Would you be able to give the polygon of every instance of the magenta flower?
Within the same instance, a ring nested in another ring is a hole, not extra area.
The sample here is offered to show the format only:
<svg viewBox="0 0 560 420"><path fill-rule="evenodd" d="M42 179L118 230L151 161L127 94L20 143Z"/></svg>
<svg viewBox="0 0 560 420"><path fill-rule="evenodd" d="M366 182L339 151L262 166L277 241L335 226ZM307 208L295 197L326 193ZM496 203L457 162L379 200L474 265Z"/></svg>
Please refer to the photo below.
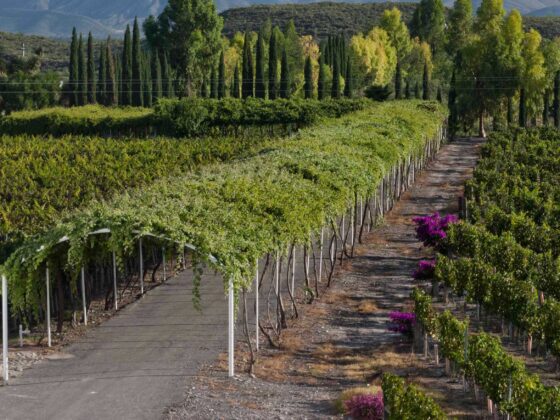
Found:
<svg viewBox="0 0 560 420"><path fill-rule="evenodd" d="M416 234L418 239L426 246L437 247L446 236L446 230L450 224L458 223L458 217L455 215L447 215L442 218L438 212L428 216L422 216L413 218L413 222L416 224Z"/></svg>
<svg viewBox="0 0 560 420"><path fill-rule="evenodd" d="M409 335L412 334L412 329L416 321L416 315L413 313L394 311L389 313L389 317L391 321L391 326L389 327L389 331L398 332L405 335Z"/></svg>
<svg viewBox="0 0 560 420"><path fill-rule="evenodd" d="M384 408L383 395L380 391L377 395L369 394L354 395L352 398L345 402L347 412L346 414L356 420L382 420L384 417Z"/></svg>
<svg viewBox="0 0 560 420"><path fill-rule="evenodd" d="M428 280L434 278L436 262L435 260L420 260L416 269L413 273L413 278L417 280Z"/></svg>

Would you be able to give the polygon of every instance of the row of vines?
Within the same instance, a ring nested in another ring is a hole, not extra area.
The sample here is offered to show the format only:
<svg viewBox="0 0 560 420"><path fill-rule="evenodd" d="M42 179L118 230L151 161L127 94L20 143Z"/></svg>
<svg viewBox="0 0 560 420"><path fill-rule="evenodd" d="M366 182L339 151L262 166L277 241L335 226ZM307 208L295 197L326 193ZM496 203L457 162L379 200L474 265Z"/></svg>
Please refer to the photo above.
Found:
<svg viewBox="0 0 560 420"><path fill-rule="evenodd" d="M434 246L438 253L436 261L422 261L415 274L416 279L431 280L433 295L443 286L443 300L448 301L450 294L476 306L476 318L480 318L481 310L502 320L502 331L507 323L511 335L525 340L527 353L532 355L535 340L542 356L551 354L560 360L560 261L558 255L558 191L559 150L560 135L552 129L494 133L482 150L482 157L472 179L467 184L462 206L463 215L468 220L438 228L435 216L417 219L419 237L427 245ZM560 388L546 386L537 375L530 374L524 363L509 354L499 338L485 333L469 334L469 320L461 321L448 311L438 315L432 306L432 298L418 289L413 294L416 316L423 328L424 334L436 340L445 358L453 362L475 389L481 388L500 411L517 418L559 418Z"/></svg>

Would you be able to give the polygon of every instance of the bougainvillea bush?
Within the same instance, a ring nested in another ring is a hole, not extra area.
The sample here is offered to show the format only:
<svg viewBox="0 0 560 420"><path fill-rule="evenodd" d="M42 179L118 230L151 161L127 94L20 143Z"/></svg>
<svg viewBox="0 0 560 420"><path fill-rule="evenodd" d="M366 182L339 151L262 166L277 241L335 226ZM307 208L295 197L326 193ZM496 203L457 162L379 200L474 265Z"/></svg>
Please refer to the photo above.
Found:
<svg viewBox="0 0 560 420"><path fill-rule="evenodd" d="M412 335L413 327L416 321L416 317L414 313L402 312L397 311L389 312L389 317L391 321L391 325L388 330L395 332L398 332L405 335Z"/></svg>
<svg viewBox="0 0 560 420"><path fill-rule="evenodd" d="M434 276L435 272L436 260L420 260L417 267L413 274L413 278L417 280L431 280Z"/></svg>
<svg viewBox="0 0 560 420"><path fill-rule="evenodd" d="M418 239L427 247L438 247L441 243L441 241L447 237L446 230L449 225L458 222L458 216L450 214L442 217L438 212L431 215L415 217L413 221L416 225L416 234Z"/></svg>
<svg viewBox="0 0 560 420"><path fill-rule="evenodd" d="M356 420L382 420L384 417L384 408L383 395L381 392L377 394L366 394L356 395L346 401L346 414Z"/></svg>

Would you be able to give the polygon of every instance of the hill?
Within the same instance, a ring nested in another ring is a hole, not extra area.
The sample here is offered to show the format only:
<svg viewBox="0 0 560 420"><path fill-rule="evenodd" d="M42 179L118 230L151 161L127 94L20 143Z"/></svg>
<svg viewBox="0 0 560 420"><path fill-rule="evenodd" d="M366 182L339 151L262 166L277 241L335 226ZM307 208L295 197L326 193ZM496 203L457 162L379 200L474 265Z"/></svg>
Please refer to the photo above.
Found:
<svg viewBox="0 0 560 420"><path fill-rule="evenodd" d="M528 13L528 16L542 17L547 16L560 16L560 5L555 5L557 6L553 6L547 7Z"/></svg>

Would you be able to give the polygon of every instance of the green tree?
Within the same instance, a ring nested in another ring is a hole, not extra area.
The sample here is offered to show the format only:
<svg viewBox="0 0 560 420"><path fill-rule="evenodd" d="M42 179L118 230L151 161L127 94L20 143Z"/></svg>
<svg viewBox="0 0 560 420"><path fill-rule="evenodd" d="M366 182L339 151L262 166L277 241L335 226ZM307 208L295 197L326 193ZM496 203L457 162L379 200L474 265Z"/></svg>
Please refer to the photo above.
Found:
<svg viewBox="0 0 560 420"><path fill-rule="evenodd" d="M431 99L431 95L430 90L431 90L430 83L430 79L429 68L427 63L425 63L423 74L423 90L422 88L423 94L422 99L425 100L429 100Z"/></svg>
<svg viewBox="0 0 560 420"><path fill-rule="evenodd" d="M442 93L441 86L438 86L436 97L436 100L441 103L443 103L443 98Z"/></svg>
<svg viewBox="0 0 560 420"><path fill-rule="evenodd" d="M127 106L132 104L132 56L132 48L130 27L128 24L125 31L121 63L121 80L122 90L119 95L121 105Z"/></svg>
<svg viewBox="0 0 560 420"><path fill-rule="evenodd" d="M519 90L521 83L523 64L522 51L524 36L522 18L521 14L514 9L506 18L502 31L503 42L502 51L500 51L502 71L498 74L502 78L503 82L498 82L506 95L507 115L508 124L513 124L513 98Z"/></svg>
<svg viewBox="0 0 560 420"><path fill-rule="evenodd" d="M140 36L140 32L137 18L135 18L133 27L132 46L132 105L140 107L143 106L143 101L144 97L143 95L142 64Z"/></svg>
<svg viewBox="0 0 560 420"><path fill-rule="evenodd" d="M554 91L553 108L554 124L556 128L560 128L560 70L556 72L554 83Z"/></svg>
<svg viewBox="0 0 560 420"><path fill-rule="evenodd" d="M170 66L168 56L166 52L163 57L163 86L164 96L168 98L172 98L175 96L174 81L174 75Z"/></svg>
<svg viewBox="0 0 560 420"><path fill-rule="evenodd" d="M524 64L521 77L522 81L522 86L524 90L526 103L526 117L535 120L537 116L540 116L543 105L543 95L546 85L546 71L544 63L544 56L541 49L542 37L535 29L531 29L525 34L522 51L522 55Z"/></svg>
<svg viewBox="0 0 560 420"><path fill-rule="evenodd" d="M290 67L288 62L288 58L286 50L284 50L282 55L281 68L280 92L280 97L285 99L289 99L291 95L291 91L290 84L291 86L290 73Z"/></svg>
<svg viewBox="0 0 560 420"><path fill-rule="evenodd" d="M327 80L326 69L327 65L325 62L322 53L319 60L319 64L318 87L318 99L321 100L326 99L327 95Z"/></svg>
<svg viewBox="0 0 560 420"><path fill-rule="evenodd" d="M87 88L88 84L87 77L87 66L85 54L83 38L80 33L78 44L78 94L78 105L85 105L87 102Z"/></svg>
<svg viewBox="0 0 560 420"><path fill-rule="evenodd" d="M456 0L449 14L447 51L450 56L459 59L460 52L464 49L467 44L472 32L473 18L472 0Z"/></svg>
<svg viewBox="0 0 560 420"><path fill-rule="evenodd" d="M106 45L106 66L105 70L106 90L106 105L109 106L117 105L118 101L117 88L115 73L114 59L111 46L111 40L109 36Z"/></svg>
<svg viewBox="0 0 560 420"><path fill-rule="evenodd" d="M454 138L458 128L458 120L456 98L457 98L456 85L456 72L454 68L452 75L452 78L450 84L450 88L448 96L448 103L449 117L448 121L449 131L451 139Z"/></svg>
<svg viewBox="0 0 560 420"><path fill-rule="evenodd" d="M278 42L276 34L277 30L273 30L269 42L269 53L268 76L268 91L269 99L276 99L278 90Z"/></svg>
<svg viewBox="0 0 560 420"><path fill-rule="evenodd" d="M242 97L245 98L254 96L254 77L253 56L251 44L249 34L247 31L245 34L243 49L242 77Z"/></svg>
<svg viewBox="0 0 560 420"><path fill-rule="evenodd" d="M152 55L152 79L153 83L152 90L152 102L155 103L161 98L163 97L163 91L162 72L161 63L160 59L159 54L156 49Z"/></svg>
<svg viewBox="0 0 560 420"><path fill-rule="evenodd" d="M421 40L429 43L434 53L439 52L445 41L445 8L442 0L421 0L415 10L411 24L413 35L418 36Z"/></svg>
<svg viewBox="0 0 560 420"><path fill-rule="evenodd" d="M215 65L222 47L221 35L223 24L223 20L218 14L213 0L170 0L162 13L158 18L158 30L155 35L163 39L162 44L168 46L175 68L181 81L181 92L190 97L196 93L195 86L199 85L203 77L210 72L211 67Z"/></svg>
<svg viewBox="0 0 560 420"><path fill-rule="evenodd" d="M142 67L142 78L143 106L151 108L153 104L153 91L152 93L153 86L151 61L152 61L150 54L144 54L141 59Z"/></svg>
<svg viewBox="0 0 560 420"><path fill-rule="evenodd" d="M333 77L331 89L331 97L336 99L340 98L340 66L338 61L339 59L337 55L334 56L333 65Z"/></svg>
<svg viewBox="0 0 560 420"><path fill-rule="evenodd" d="M380 22L380 27L386 31L389 37L390 42L397 52L397 57L398 61L402 61L410 52L412 49L412 45L408 28L402 20L401 13L399 9L395 7L395 8L389 10L385 10Z"/></svg>
<svg viewBox="0 0 560 420"><path fill-rule="evenodd" d="M220 55L219 65L218 76L218 98L224 98L226 97L225 64L224 51L223 53L223 49Z"/></svg>
<svg viewBox="0 0 560 420"><path fill-rule="evenodd" d="M526 104L525 89L521 88L520 94L519 105L519 126L523 128L525 128L526 127L527 119Z"/></svg>
<svg viewBox="0 0 560 420"><path fill-rule="evenodd" d="M215 99L219 98L218 97L218 81L217 74L215 66L213 66L211 71L210 82L210 98Z"/></svg>
<svg viewBox="0 0 560 420"><path fill-rule="evenodd" d="M405 97L406 99L410 99L412 98L412 94L410 85L410 81L408 79L406 82L405 93Z"/></svg>
<svg viewBox="0 0 560 420"><path fill-rule="evenodd" d="M313 72L311 58L309 55L306 59L305 66L305 72L304 70L305 76L304 90L305 98L308 99L312 99L313 97L313 89L314 91L313 82Z"/></svg>
<svg viewBox="0 0 560 420"><path fill-rule="evenodd" d="M264 53L265 55L264 46L264 42L261 32L258 35L256 50L256 69L255 92L255 97L264 99L266 96L266 92L264 60Z"/></svg>
<svg viewBox="0 0 560 420"><path fill-rule="evenodd" d="M75 106L79 103L78 96L79 65L78 52L78 40L76 28L74 26L72 33L72 37L70 49L69 81L70 104Z"/></svg>
<svg viewBox="0 0 560 420"><path fill-rule="evenodd" d="M97 91L95 69L95 61L94 54L93 39L92 34L90 31L88 35L87 52L87 75L88 87L87 91L88 99L88 103L92 104L96 103L96 95Z"/></svg>
<svg viewBox="0 0 560 420"><path fill-rule="evenodd" d="M293 19L291 19L287 24L284 35L284 50L286 53L289 67L290 85L290 91L296 91L302 87L304 80L304 64L305 60L304 53Z"/></svg>
<svg viewBox="0 0 560 420"><path fill-rule="evenodd" d="M344 96L351 98L353 95L353 79L352 66L352 62L350 57L347 57L346 71L345 75L345 79Z"/></svg>
<svg viewBox="0 0 560 420"><path fill-rule="evenodd" d="M234 70L234 74L232 84L232 97L237 98L241 98L241 92L239 80L239 66L237 62Z"/></svg>
<svg viewBox="0 0 560 420"><path fill-rule="evenodd" d="M397 62L395 77L395 99L398 99L396 100L402 99L402 75L401 66L400 62Z"/></svg>
<svg viewBox="0 0 560 420"><path fill-rule="evenodd" d="M106 75L106 45L102 44L100 51L100 55L98 73L98 93L97 97L100 104L106 105L107 101Z"/></svg>
<svg viewBox="0 0 560 420"><path fill-rule="evenodd" d="M421 91L419 83L417 82L415 86L415 98L417 99L421 99L422 95L421 96Z"/></svg>

